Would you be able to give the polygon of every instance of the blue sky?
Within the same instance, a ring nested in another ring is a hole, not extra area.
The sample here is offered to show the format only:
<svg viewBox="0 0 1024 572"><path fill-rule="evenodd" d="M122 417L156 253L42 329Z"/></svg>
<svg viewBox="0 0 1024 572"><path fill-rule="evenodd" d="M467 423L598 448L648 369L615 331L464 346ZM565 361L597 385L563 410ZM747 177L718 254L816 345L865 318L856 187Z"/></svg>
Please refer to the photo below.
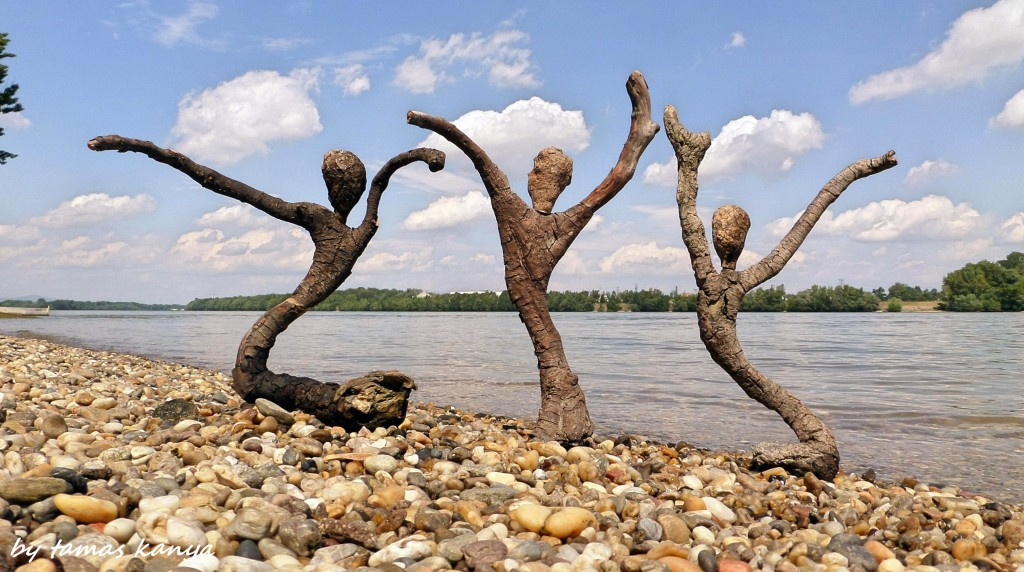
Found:
<svg viewBox="0 0 1024 572"><path fill-rule="evenodd" d="M19 155L0 168L0 298L26 295L180 303L199 297L291 291L307 270L312 248L304 232L200 187L182 174L140 155L90 152L85 143L94 136L114 133L172 147L223 173L286 200L327 203L319 165L324 152L338 147L358 154L371 172L398 152L438 141L404 122L410 108L447 117L473 136L506 171L521 194L534 155L547 145L563 148L575 160L574 180L555 208L566 208L589 193L613 165L627 133L630 107L623 83L634 68L645 73L658 123L665 104L674 104L689 129L710 131L715 140L701 170L701 214L733 202L749 211L753 224L741 266L769 252L821 186L848 163L896 149L899 167L854 184L830 210L787 268L772 282L795 292L812 284L886 287L897 281L938 288L944 275L970 261L1000 258L1024 246L1024 0L966 1L727 3L551 3L127 2L9 3L0 30L9 33L9 81L17 82L24 113L0 116L0 148ZM344 286L422 288L431 291L501 290L504 286L496 228L477 177L461 153L439 145L450 157L441 174L410 166L395 177L381 204L381 228ZM645 152L633 182L601 210L555 271L552 289L694 288L678 225L672 148L661 132Z"/></svg>

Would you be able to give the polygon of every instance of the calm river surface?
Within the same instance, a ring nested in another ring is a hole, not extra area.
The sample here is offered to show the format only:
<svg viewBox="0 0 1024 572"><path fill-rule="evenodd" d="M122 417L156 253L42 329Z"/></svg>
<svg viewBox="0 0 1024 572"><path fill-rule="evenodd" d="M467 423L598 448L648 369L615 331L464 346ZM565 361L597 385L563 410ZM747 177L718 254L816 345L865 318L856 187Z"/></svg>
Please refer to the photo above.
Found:
<svg viewBox="0 0 1024 572"><path fill-rule="evenodd" d="M740 334L750 361L805 401L835 429L845 470L856 472L869 468L890 479L912 476L926 482L956 485L1007 500L1024 501L1024 314L746 314L740 315ZM553 316L563 336L572 368L579 374L593 418L604 434L638 433L673 442L683 440L700 447L743 450L762 440L795 440L778 416L751 400L713 363L700 342L694 314L643 314L563 313ZM412 399L531 419L540 405L535 362L526 332L514 313L311 313L297 321L279 340L269 365L276 371L340 382L373 369L399 369L412 376L420 387ZM239 340L259 314L250 312L58 312L47 318L0 320L0 333L51 337L71 345L130 353L230 371Z"/></svg>

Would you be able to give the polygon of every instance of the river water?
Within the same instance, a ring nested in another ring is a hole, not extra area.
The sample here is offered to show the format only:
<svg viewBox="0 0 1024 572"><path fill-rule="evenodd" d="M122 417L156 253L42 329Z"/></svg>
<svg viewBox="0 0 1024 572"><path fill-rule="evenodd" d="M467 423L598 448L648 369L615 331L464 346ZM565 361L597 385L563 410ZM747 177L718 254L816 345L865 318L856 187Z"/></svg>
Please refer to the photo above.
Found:
<svg viewBox="0 0 1024 572"><path fill-rule="evenodd" d="M872 467L883 478L913 477L925 482L951 484L1006 500L1024 502L1024 314L863 313L853 314L746 313L740 316L739 331L747 355L756 366L798 396L833 427L846 471L858 472ZM715 449L746 449L763 440L794 441L792 433L775 414L751 400L711 360L699 339L694 313L560 313L553 316L563 336L571 366L579 375L599 434L633 433ZM269 362L272 370L339 382L374 369L399 369L414 377L419 387L412 400L456 406L482 412L532 418L540 407L535 362L527 335L515 313L313 313L301 318L281 336ZM136 354L221 370L230 370L239 340L259 314L249 312L57 312L46 318L0 320L0 333L50 337L74 345Z"/></svg>

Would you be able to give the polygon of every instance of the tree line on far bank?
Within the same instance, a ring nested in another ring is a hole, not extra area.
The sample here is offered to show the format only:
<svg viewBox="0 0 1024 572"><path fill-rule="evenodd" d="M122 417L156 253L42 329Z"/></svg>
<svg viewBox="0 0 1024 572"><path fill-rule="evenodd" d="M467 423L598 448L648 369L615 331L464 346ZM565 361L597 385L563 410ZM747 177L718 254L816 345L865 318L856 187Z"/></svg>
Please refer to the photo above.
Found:
<svg viewBox="0 0 1024 572"><path fill-rule="evenodd" d="M49 300L40 298L34 301L24 300L6 300L0 301L0 306L8 307L31 308L48 307L52 310L98 311L160 311L181 310L185 307L180 304L147 304L132 302L88 301L82 301L62 299Z"/></svg>
<svg viewBox="0 0 1024 572"><path fill-rule="evenodd" d="M982 311L1024 311L1024 253L1012 252L1004 259L993 263L986 260L975 263L969 263L960 269L947 274L943 281L943 289L939 309L951 311L975 312Z"/></svg>
<svg viewBox="0 0 1024 572"><path fill-rule="evenodd" d="M787 293L784 286L754 289L743 300L741 310L755 312L847 312L900 311L903 302L936 301L939 310L968 312L987 311L1024 311L1024 252L1011 252L1003 261L970 263L946 275L942 289L924 289L898 282L887 288L878 287L870 291L846 285L831 287L817 285L793 294ZM352 288L336 291L314 309L320 311L449 311L472 312L516 311L506 291L433 294L417 289ZM658 289L604 292L597 290L548 292L548 303L552 312L625 311L646 312L695 311L697 294L672 292L666 293ZM287 294L260 295L194 299L190 304L143 304L132 302L57 300L0 300L0 306L17 307L36 307L49 306L54 310L154 311L169 310L220 311L265 311L287 298Z"/></svg>
<svg viewBox="0 0 1024 572"><path fill-rule="evenodd" d="M417 289L350 288L336 291L313 309L319 311L449 311L472 312L516 311L507 291L433 294ZM815 286L794 294L786 294L784 286L756 289L744 298L742 310L758 312L872 312L880 310L882 300L890 300L898 294L908 300L935 300L939 292L897 283L888 289L878 288L872 291L845 285L835 287ZM603 292L598 290L572 291L553 291L548 293L548 304L552 312L612 312L623 311L646 312L693 312L696 307L696 293L664 292L658 289ZM196 299L186 305L185 310L206 311L265 311L287 298L288 294L268 294L264 295Z"/></svg>

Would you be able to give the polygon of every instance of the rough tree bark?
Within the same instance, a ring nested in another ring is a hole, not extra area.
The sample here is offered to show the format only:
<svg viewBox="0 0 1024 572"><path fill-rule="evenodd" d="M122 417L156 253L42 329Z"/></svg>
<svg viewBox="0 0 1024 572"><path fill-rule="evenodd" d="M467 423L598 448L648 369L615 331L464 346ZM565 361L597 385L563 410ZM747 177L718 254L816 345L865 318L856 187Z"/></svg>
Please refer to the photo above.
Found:
<svg viewBox="0 0 1024 572"><path fill-rule="evenodd" d="M291 203L258 190L197 163L177 152L159 147L150 142L111 135L91 139L89 149L139 152L181 171L209 190L248 204L276 218L305 228L315 245L311 268L291 296L261 316L242 339L232 374L234 389L247 401L266 398L285 408L302 410L315 415L323 422L353 430L363 426L374 427L400 423L406 413L408 396L416 386L411 378L397 371L376 371L341 384L321 382L315 379L272 372L266 364L278 335L299 317L335 291L351 273L353 266L378 229L377 215L380 199L392 176L398 169L417 161L425 162L432 172L444 167L444 153L433 149L414 149L398 155L387 162L372 181L363 220L356 228L346 225L348 215L366 190L366 173L362 162L349 151L333 150L324 155L322 170L332 210L317 204L305 202Z"/></svg>
<svg viewBox="0 0 1024 572"><path fill-rule="evenodd" d="M507 177L478 145L451 123L442 118L412 111L407 115L410 124L433 131L451 142L471 159L487 190L496 220L503 253L507 289L532 340L540 371L541 405L533 435L540 439L576 442L590 436L594 429L577 375L570 369L560 336L551 318L546 299L549 280L556 265L597 210L613 198L631 179L635 172L639 158L660 128L651 121L650 95L641 72L633 71L625 85L632 104L632 117L628 136L616 163L604 180L581 202L562 212L552 213L554 202L571 181L572 161L557 148L546 148L539 153L528 178L528 188L533 204L532 209L511 188Z"/></svg>
<svg viewBox="0 0 1024 572"><path fill-rule="evenodd" d="M713 244L722 264L721 272L716 271L710 254L704 226L697 214L696 201L698 190L697 169L711 143L710 133L691 133L679 122L675 108L668 105L664 118L666 133L674 148L678 166L677 198L683 240L688 250L698 289L697 312L701 338L712 357L736 382L747 395L779 414L800 440L799 444L760 443L754 447L754 464L760 466L780 466L798 474L813 473L818 477L830 479L836 476L839 466L839 453L832 430L794 395L755 368L744 354L737 335L736 322L742 299L747 292L778 274L795 253L828 206L855 180L889 169L897 164L893 150L880 157L858 161L844 168L822 188L780 243L771 253L749 268L736 272L736 263L742 251L750 221L748 215L739 207L732 205L723 206L714 213L712 221Z"/></svg>

